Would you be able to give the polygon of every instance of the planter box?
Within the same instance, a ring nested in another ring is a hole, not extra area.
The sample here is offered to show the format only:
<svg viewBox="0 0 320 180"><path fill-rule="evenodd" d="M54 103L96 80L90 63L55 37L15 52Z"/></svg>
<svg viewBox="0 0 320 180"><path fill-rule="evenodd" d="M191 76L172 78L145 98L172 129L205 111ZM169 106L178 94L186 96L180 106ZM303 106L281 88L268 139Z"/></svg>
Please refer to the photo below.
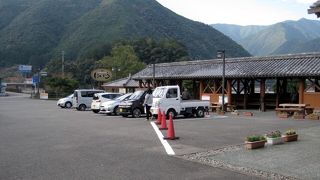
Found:
<svg viewBox="0 0 320 180"><path fill-rule="evenodd" d="M267 141L268 144L273 145L283 144L283 138L282 137L272 138L266 137Z"/></svg>
<svg viewBox="0 0 320 180"><path fill-rule="evenodd" d="M284 135L282 136L285 143L286 142L297 141L298 137L298 134L293 134L295 135Z"/></svg>
<svg viewBox="0 0 320 180"><path fill-rule="evenodd" d="M251 112L244 112L243 115L246 116L253 116L253 113Z"/></svg>
<svg viewBox="0 0 320 180"><path fill-rule="evenodd" d="M251 142L245 141L245 145L246 149L254 149L263 148L265 145L266 141L265 140L263 141L259 141Z"/></svg>

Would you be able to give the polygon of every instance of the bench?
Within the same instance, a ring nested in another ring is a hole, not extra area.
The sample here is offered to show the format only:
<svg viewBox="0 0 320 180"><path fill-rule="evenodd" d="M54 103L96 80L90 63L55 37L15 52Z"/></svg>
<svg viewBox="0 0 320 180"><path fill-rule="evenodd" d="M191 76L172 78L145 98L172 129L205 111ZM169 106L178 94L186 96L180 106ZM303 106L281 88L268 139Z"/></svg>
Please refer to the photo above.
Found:
<svg viewBox="0 0 320 180"><path fill-rule="evenodd" d="M278 108L275 108L277 115L280 117L286 116L287 118L290 115L294 115L294 117L303 118L305 114L305 109L307 105L305 104L280 104Z"/></svg>

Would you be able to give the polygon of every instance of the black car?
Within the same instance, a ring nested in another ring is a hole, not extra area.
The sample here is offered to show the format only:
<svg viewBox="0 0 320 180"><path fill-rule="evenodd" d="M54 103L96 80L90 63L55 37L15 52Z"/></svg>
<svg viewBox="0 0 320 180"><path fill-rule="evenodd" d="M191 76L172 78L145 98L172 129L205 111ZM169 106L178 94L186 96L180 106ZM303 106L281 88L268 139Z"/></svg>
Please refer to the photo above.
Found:
<svg viewBox="0 0 320 180"><path fill-rule="evenodd" d="M128 100L121 102L119 106L119 114L123 116L123 117L127 117L130 115L132 115L132 117L137 118L141 116L141 114L145 114L143 103L145 98L145 96L147 93L147 91L137 91L133 93Z"/></svg>

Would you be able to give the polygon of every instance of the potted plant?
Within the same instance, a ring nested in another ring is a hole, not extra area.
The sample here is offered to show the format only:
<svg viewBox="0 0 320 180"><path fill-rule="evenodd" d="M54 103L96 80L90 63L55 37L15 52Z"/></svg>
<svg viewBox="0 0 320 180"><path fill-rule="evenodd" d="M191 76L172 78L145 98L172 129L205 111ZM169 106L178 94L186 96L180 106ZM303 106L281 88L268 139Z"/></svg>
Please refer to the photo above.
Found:
<svg viewBox="0 0 320 180"><path fill-rule="evenodd" d="M277 130L266 134L267 143L271 145L273 145L282 144L283 142L282 136L280 131L278 130Z"/></svg>
<svg viewBox="0 0 320 180"><path fill-rule="evenodd" d="M246 149L255 149L264 147L264 146L266 142L266 138L264 136L260 135L251 135L246 138L245 145Z"/></svg>
<svg viewBox="0 0 320 180"><path fill-rule="evenodd" d="M298 135L294 129L290 129L286 131L284 135L282 135L284 141L286 142L297 141L298 137Z"/></svg>

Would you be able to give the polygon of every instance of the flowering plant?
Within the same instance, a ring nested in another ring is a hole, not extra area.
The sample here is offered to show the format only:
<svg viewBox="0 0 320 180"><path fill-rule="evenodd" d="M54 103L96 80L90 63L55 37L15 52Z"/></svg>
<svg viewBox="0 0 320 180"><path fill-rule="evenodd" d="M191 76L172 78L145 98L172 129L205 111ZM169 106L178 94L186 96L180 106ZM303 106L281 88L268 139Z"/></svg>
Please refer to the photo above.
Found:
<svg viewBox="0 0 320 180"><path fill-rule="evenodd" d="M250 136L249 136L245 139L249 142L261 141L266 140L264 136L260 135L252 135Z"/></svg>
<svg viewBox="0 0 320 180"><path fill-rule="evenodd" d="M278 130L274 131L271 132L266 134L266 137L269 138L276 138L281 137L281 132Z"/></svg>
<svg viewBox="0 0 320 180"><path fill-rule="evenodd" d="M290 129L286 131L285 134L288 135L295 135L296 133L297 132L293 129Z"/></svg>

